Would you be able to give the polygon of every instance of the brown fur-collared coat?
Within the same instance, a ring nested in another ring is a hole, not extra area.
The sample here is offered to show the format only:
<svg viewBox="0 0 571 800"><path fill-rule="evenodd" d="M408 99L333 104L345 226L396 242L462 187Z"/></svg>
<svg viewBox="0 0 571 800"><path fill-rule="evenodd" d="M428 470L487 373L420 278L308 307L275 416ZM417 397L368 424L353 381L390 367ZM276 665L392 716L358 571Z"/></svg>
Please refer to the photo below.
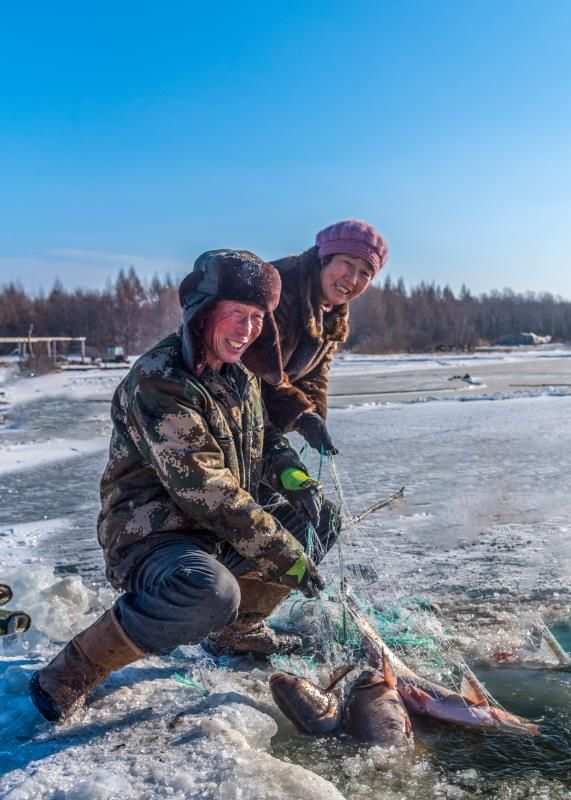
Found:
<svg viewBox="0 0 571 800"><path fill-rule="evenodd" d="M324 313L321 304L320 278L321 264L316 246L299 255L288 257L272 262L282 277L282 290L279 305L274 313L279 332L284 375L280 384L273 385L271 379L271 366L277 361L272 342L264 333L248 350L244 358L245 364L263 379L263 395L267 412L272 423L284 431L292 430L299 415L306 411L316 411L325 419L327 412L327 392L331 363L338 346L347 339L349 332L349 313L347 304L335 307L329 312Z"/></svg>

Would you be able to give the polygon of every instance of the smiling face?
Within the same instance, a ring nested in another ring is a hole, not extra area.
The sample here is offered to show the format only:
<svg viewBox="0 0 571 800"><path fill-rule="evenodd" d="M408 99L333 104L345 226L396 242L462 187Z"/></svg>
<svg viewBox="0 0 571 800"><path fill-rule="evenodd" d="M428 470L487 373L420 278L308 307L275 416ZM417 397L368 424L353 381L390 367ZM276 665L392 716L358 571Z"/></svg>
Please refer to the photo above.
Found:
<svg viewBox="0 0 571 800"><path fill-rule="evenodd" d="M321 295L322 303L326 306L335 306L347 303L359 296L367 289L375 273L373 267L364 259L344 254L335 254L327 265L322 268L321 275Z"/></svg>
<svg viewBox="0 0 571 800"><path fill-rule="evenodd" d="M264 320L264 311L257 306L230 300L219 300L208 315L203 330L203 340L206 363L214 370L220 370L223 364L238 362L247 348L261 333Z"/></svg>

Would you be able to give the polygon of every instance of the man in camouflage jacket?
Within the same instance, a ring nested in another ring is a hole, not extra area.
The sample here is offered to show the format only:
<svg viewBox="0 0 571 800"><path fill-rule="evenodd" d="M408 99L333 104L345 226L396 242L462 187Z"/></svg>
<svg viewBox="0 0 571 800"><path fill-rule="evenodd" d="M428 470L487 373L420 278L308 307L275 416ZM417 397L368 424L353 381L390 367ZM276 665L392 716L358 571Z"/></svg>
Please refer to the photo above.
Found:
<svg viewBox="0 0 571 800"><path fill-rule="evenodd" d="M272 313L279 301L280 279L276 270L246 251L211 251L202 255L179 289L184 321L180 332L166 338L139 359L116 390L112 405L113 430L108 464L102 479L98 537L105 554L108 578L122 593L112 609L68 644L48 666L35 673L31 685L31 698L45 718L56 721L66 718L109 673L149 653L166 653L178 645L208 640L212 652L286 652L298 645L297 637L277 636L263 620L293 587L312 597L324 586L312 560L304 552L308 518L315 524L321 556L330 548L339 526L333 506L322 502L320 491L282 434L265 425L258 379L240 364L241 354L262 331L276 338L272 364L265 368L281 379L280 349ZM271 514L262 507L274 490L289 499Z"/></svg>

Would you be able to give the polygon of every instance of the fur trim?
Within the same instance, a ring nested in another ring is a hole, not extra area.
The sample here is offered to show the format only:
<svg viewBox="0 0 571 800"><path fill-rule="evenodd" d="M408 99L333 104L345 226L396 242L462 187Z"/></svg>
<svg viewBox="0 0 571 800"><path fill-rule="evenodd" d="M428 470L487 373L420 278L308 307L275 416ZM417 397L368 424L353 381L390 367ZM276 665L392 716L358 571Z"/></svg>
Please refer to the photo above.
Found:
<svg viewBox="0 0 571 800"><path fill-rule="evenodd" d="M281 383L284 377L281 350L279 338L279 333L273 313L266 313L262 332L256 341L247 349L242 358L243 363L252 372L271 385L277 385Z"/></svg>
<svg viewBox="0 0 571 800"><path fill-rule="evenodd" d="M179 298L183 311L182 344L183 358L189 370L194 372L200 353L200 333L196 326L219 300L230 300L258 306L266 312L261 338L266 341L264 362L254 363L256 375L262 363L271 383L278 383L282 378L282 363L278 332L273 313L279 302L281 290L281 278L277 270L249 251L216 250L204 252L196 261L193 270L181 283L179 289ZM248 366L248 361L244 357L243 362Z"/></svg>
<svg viewBox="0 0 571 800"><path fill-rule="evenodd" d="M193 271L181 282L179 289L179 298L181 306L186 309L193 300L193 296L198 292L217 300L227 299L256 305L268 312L273 312L279 303L281 288L281 278L276 269L249 251L218 250L205 252L196 260Z"/></svg>

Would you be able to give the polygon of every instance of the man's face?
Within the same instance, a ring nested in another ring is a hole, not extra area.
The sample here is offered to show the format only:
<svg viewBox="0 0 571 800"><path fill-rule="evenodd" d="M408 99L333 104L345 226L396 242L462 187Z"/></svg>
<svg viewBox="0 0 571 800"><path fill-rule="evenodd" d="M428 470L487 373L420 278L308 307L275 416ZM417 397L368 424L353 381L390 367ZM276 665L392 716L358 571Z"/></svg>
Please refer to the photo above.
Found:
<svg viewBox="0 0 571 800"><path fill-rule="evenodd" d="M264 320L264 312L257 306L230 300L222 300L217 302L207 317L203 333L206 361L212 369L218 370L226 363L235 363L239 361L247 348L261 333Z"/></svg>
<svg viewBox="0 0 571 800"><path fill-rule="evenodd" d="M367 289L374 275L373 267L364 259L344 254L336 254L328 264L321 270L321 298L324 305L335 306L347 303L359 296Z"/></svg>

